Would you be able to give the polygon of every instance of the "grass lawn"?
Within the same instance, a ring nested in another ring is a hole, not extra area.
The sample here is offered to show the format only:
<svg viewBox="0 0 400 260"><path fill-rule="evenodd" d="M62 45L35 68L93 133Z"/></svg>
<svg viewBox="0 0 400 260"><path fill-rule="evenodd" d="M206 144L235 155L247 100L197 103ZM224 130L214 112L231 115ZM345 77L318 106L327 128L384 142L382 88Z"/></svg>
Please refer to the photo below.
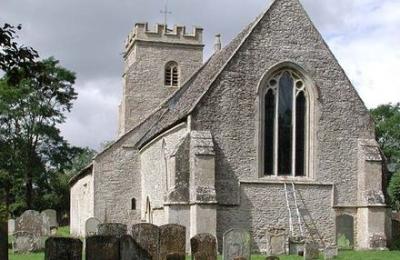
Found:
<svg viewBox="0 0 400 260"><path fill-rule="evenodd" d="M347 251L341 251L339 255L336 259L341 260L400 260L400 251L367 251L363 252ZM11 260L44 260L44 253L24 254L13 254L10 250L9 255ZM280 259L283 260L299 260L303 259L302 257L292 256L281 256ZM251 259L254 260L265 260L265 256L261 256L253 255ZM191 259L190 257L186 257L187 260ZM323 259L322 255L319 259ZM220 256L219 259L223 259Z"/></svg>

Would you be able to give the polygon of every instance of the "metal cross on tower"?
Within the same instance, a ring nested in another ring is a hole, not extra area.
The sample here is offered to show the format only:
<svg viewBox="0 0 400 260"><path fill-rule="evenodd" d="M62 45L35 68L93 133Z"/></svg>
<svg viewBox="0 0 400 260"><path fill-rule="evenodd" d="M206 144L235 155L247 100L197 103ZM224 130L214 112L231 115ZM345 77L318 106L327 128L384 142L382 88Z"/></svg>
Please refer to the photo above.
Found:
<svg viewBox="0 0 400 260"><path fill-rule="evenodd" d="M172 14L173 13L169 11L168 8L168 0L165 0L164 9L165 10L161 10L160 13L163 14L164 14L164 23L167 27L167 24L168 14Z"/></svg>

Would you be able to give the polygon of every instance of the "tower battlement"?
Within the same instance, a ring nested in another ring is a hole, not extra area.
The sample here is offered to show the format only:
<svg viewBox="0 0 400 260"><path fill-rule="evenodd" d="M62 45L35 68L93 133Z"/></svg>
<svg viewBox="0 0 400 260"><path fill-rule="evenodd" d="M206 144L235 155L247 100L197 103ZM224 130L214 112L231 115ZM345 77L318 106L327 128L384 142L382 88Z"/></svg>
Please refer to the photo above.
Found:
<svg viewBox="0 0 400 260"><path fill-rule="evenodd" d="M129 35L125 43L125 48L126 52L130 52L129 51L136 41L144 41L157 42L172 43L194 45L203 45L203 40L202 38L203 34L203 29L198 27L194 27L191 33L188 33L185 26L176 25L171 29L167 28L167 26L163 24L156 24L155 28L150 29L148 23L136 23L133 29Z"/></svg>

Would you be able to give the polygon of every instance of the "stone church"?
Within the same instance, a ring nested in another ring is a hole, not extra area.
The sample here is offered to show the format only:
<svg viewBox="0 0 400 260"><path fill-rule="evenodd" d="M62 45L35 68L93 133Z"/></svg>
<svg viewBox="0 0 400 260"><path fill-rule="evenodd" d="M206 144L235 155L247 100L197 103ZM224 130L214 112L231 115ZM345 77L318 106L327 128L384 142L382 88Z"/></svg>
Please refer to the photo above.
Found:
<svg viewBox="0 0 400 260"><path fill-rule="evenodd" d="M216 235L220 249L224 232L232 228L242 228L251 231L253 251L268 252L273 234L283 234L288 237L302 237L316 241L322 246L335 245L342 237L355 249L383 248L390 241L389 210L385 202L385 184L383 159L375 138L374 125L366 107L343 70L298 0L274 0L270 6L227 45L223 47L218 35L215 42L215 53L203 63L202 28L195 28L191 33L180 25L168 30L166 25L149 26L145 23L136 23L125 44L123 97L119 109L119 138L94 158L92 163L71 181L71 233L80 236L84 235L85 220L93 216L104 222L115 222L130 225L140 222L149 222L157 225L176 223L186 226L188 239L199 233L210 233Z"/></svg>

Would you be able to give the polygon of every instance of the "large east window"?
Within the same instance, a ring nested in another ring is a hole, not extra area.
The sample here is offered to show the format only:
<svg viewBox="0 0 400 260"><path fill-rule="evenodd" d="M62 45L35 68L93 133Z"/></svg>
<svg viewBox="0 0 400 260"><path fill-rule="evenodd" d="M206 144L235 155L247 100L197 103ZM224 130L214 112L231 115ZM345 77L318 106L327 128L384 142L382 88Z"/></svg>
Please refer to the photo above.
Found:
<svg viewBox="0 0 400 260"><path fill-rule="evenodd" d="M305 82L299 74L292 70L281 70L268 79L264 84L261 99L262 121L262 171L265 176L287 176L298 177L307 176L309 141L309 116L310 118L309 94Z"/></svg>

